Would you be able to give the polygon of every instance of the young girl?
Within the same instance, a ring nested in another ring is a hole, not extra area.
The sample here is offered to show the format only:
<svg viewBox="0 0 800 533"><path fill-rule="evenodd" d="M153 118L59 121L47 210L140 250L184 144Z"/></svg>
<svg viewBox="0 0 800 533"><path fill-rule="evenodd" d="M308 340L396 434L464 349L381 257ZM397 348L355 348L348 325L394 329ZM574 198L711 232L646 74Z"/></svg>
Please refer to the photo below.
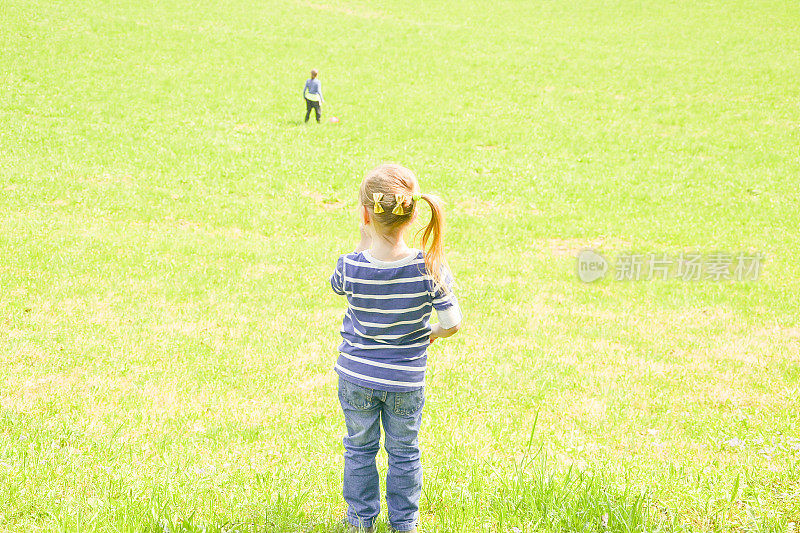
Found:
<svg viewBox="0 0 800 533"><path fill-rule="evenodd" d="M416 531L422 475L418 437L424 400L424 378L426 367L426 350L431 342L455 334L461 322L461 313L453 289L454 279L445 264L443 252L443 213L441 203L436 197L421 193L416 177L408 168L386 163L369 172L360 185L361 240L354 252L340 256L330 282L335 293L347 296L348 304L341 330L342 340L335 369L339 375L339 397L348 433L344 440L344 498L348 506L346 521L349 531L374 531L374 522L380 511L379 479L375 459L380 447L380 426L383 426L388 462L386 489L389 523L395 531ZM432 218L422 233L422 250L412 249L406 244L405 233L416 218L420 199L430 206ZM428 323L435 309L439 323Z"/></svg>

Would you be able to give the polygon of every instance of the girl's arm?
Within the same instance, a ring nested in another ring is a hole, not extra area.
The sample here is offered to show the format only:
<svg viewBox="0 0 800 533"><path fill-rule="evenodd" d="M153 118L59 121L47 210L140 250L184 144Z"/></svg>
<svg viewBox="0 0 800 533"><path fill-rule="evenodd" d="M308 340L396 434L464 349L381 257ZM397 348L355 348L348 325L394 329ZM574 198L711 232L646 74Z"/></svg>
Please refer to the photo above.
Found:
<svg viewBox="0 0 800 533"><path fill-rule="evenodd" d="M441 286L434 286L433 303L439 321L431 327L430 342L432 343L439 338L446 338L453 335L458 331L462 321L462 316L458 301L453 291L454 284L454 280L450 271L445 267L442 274L446 288Z"/></svg>

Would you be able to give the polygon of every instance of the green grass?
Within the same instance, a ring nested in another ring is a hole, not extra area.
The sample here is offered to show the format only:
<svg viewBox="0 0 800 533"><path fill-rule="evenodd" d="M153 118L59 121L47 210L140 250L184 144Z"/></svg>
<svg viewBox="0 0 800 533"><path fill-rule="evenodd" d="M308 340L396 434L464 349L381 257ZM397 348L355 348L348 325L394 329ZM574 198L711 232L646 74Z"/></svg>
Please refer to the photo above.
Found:
<svg viewBox="0 0 800 533"><path fill-rule="evenodd" d="M425 189L447 200L449 261L458 279L465 318L462 333L432 347L422 437L425 482L420 523L426 532L541 531L789 531L800 519L800 322L797 315L800 147L800 5L790 1L622 2L289 2L46 2L11 0L0 8L0 426L0 531L336 531L341 517L342 423L332 368L344 302L327 287L336 256L355 245L356 186L365 171L381 161L394 160L415 169ZM761 251L768 259L758 282L578 282L573 252L589 244L604 252ZM301 86L310 67L320 68L328 115L341 118L340 125L302 125Z"/></svg>

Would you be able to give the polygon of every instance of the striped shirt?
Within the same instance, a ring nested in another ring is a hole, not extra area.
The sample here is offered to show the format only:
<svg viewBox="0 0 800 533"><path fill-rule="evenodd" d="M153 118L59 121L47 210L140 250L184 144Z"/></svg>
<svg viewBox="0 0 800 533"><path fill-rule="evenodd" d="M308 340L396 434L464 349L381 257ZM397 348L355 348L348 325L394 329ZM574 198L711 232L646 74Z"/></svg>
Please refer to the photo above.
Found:
<svg viewBox="0 0 800 533"><path fill-rule="evenodd" d="M449 270L443 266L442 277L446 290L434 282L425 267L423 251L416 250L404 259L390 262L381 261L371 256L369 251L354 252L340 256L330 281L333 291L348 298L348 305L340 332L343 339L335 369L342 378L362 386L385 391L408 391L423 388L431 327L429 322L434 309L442 328L448 329L460 324L461 314L457 299L453 291L454 281Z"/></svg>

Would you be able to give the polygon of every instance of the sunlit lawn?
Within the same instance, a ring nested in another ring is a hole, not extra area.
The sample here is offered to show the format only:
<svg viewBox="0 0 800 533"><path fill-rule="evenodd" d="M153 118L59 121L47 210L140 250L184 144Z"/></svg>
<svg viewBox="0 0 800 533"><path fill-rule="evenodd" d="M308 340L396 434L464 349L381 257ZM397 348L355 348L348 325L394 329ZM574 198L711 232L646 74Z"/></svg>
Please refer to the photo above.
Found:
<svg viewBox="0 0 800 533"><path fill-rule="evenodd" d="M431 347L422 443L425 477L420 529L428 532L541 531L789 531L800 519L800 339L798 266L800 142L800 5L793 2L354 2L120 2L116 3L12 1L0 8L0 443L0 531L242 530L334 532L344 512L341 490L343 424L332 369L345 302L330 291L328 279L336 258L356 243L355 192L362 173L381 161L397 161L416 170L424 190L439 193L449 205L448 259L458 279L465 320L460 335ZM758 281L577 281L574 254L588 246L605 253L761 252L767 260ZM327 102L322 111L341 123L303 126L302 85L310 68L319 67Z"/></svg>

